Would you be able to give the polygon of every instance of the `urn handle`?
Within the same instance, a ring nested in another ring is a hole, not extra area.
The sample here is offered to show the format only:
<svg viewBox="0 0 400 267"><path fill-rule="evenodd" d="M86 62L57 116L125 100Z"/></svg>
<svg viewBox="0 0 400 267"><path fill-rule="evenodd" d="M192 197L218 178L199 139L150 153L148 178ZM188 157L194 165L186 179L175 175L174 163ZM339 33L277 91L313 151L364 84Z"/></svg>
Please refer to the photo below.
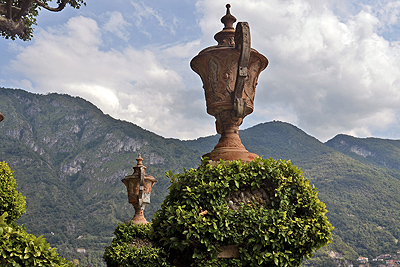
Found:
<svg viewBox="0 0 400 267"><path fill-rule="evenodd" d="M235 48L240 50L240 54L236 79L235 85L234 107L234 116L237 118L245 118L246 102L246 98L242 98L246 77L247 79L248 73L248 67L250 59L251 43L249 23L245 22L238 22L236 27L234 41L235 39Z"/></svg>
<svg viewBox="0 0 400 267"><path fill-rule="evenodd" d="M138 194L139 201L139 205L142 210L143 202L144 180L145 174L144 170L144 166L141 166L139 169L140 172L139 175L140 180L139 185L139 196Z"/></svg>

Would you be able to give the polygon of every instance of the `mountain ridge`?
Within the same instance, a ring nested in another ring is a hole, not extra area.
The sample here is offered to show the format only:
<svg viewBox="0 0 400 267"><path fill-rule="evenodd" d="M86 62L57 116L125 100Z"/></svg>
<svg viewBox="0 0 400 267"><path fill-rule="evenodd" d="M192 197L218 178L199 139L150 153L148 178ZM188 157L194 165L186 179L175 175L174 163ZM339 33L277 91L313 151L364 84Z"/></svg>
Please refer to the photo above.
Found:
<svg viewBox="0 0 400 267"><path fill-rule="evenodd" d="M162 137L128 122L117 120L105 114L85 99L58 94L43 95L30 93L23 90L0 88L0 108L6 118L0 125L0 160L6 160L14 171L20 190L27 198L27 213L19 221L36 235L44 235L51 244L59 247L59 253L72 259L77 258L80 262L94 266L105 266L99 262L104 248L111 240L114 226L119 222L129 220L135 212L127 200L126 190L120 181L126 174L131 174L138 152L142 154L147 173L158 180L153 189L151 204L146 209L145 214L148 220L164 199L169 183L165 171L179 172L199 165L201 155L211 151L218 141L218 135L185 141ZM386 252L394 252L400 249L397 241L400 237L400 227L395 223L400 214L397 208L400 202L400 173L395 164L400 161L392 142L379 139L379 143L351 138L345 140L349 146L356 145L371 152L371 147L381 154L391 152L393 167L383 166L378 159L361 157L353 152L347 152L335 146L334 138L324 144L295 126L285 122L273 121L256 125L239 132L246 149L261 156L289 160L303 171L305 177L318 188L320 199L327 205L329 221L336 227L333 233L338 241L328 248L347 255L355 262L356 255L374 257ZM88 253L83 255L75 251L80 247L88 248ZM327 252L321 252L325 259L329 259ZM340 142L342 135L338 135L336 141Z"/></svg>
<svg viewBox="0 0 400 267"><path fill-rule="evenodd" d="M327 141L325 144L337 150L358 160L374 164L383 167L391 169L400 170L400 160L397 158L400 153L400 140L387 139L383 139L374 137L362 138L358 138L347 135L342 134L338 134L333 138Z"/></svg>

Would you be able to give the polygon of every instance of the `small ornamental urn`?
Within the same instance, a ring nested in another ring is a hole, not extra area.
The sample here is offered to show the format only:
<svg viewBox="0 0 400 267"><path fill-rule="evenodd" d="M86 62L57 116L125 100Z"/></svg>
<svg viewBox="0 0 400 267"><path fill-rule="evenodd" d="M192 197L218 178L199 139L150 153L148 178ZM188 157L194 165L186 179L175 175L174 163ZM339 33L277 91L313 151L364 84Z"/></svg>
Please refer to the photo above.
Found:
<svg viewBox="0 0 400 267"><path fill-rule="evenodd" d="M247 22L238 22L235 30L232 23L236 22L236 18L230 14L230 4L226 5L227 10L226 15L220 18L225 27L213 37L219 44L202 50L191 62L191 67L196 73L200 75L205 93L207 113L216 118L216 130L221 136L213 151L202 156L214 161L222 159L227 160L235 160L240 159L246 162L251 161L259 155L248 152L243 145L239 137L239 126L242 124L244 117L253 112L254 104L255 90L259 74L268 66L268 59L251 47L250 32L249 26Z"/></svg>
<svg viewBox="0 0 400 267"><path fill-rule="evenodd" d="M153 186L157 181L154 177L145 174L146 167L142 163L143 159L139 153L137 160L137 166L133 167L134 173L123 178L122 181L125 185L127 189L129 203L131 203L135 210L135 214L131 221L132 223L139 224L144 223L148 223L144 216L144 210L146 205L150 203L150 196Z"/></svg>

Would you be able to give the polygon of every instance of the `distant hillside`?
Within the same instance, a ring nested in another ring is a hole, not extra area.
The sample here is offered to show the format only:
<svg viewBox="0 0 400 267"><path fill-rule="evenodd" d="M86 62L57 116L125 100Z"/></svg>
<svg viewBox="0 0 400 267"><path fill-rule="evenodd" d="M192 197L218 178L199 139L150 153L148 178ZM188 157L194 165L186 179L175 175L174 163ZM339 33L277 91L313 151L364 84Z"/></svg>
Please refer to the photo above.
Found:
<svg viewBox="0 0 400 267"><path fill-rule="evenodd" d="M218 135L187 141L164 138L130 123L114 119L104 114L96 107L84 99L58 94L38 95L19 90L1 88L0 93L0 111L7 117L0 125L0 160L6 161L14 171L20 190L27 198L27 213L20 220L32 234L44 236L53 246L57 246L60 254L79 259L82 265L103 266L100 262L104 248L111 240L115 225L132 217L134 212L128 201L125 187L120 181L126 174L131 174L138 153L142 154L147 173L158 179L151 201L145 212L148 221L164 199L169 183L165 175L166 171L182 172L184 168L196 167L200 161L200 156L212 150L217 143ZM397 222L399 217L400 188L397 140L361 139L339 135L325 144L292 125L282 122L275 121L257 125L240 132L241 139L248 150L266 158L286 159L301 168L304 174L319 191L319 197L327 205L329 221L335 226L335 242L323 251L317 252L318 256L310 266L337 266L336 260L329 255L346 255L342 261L352 260L354 264L357 256L375 257L381 254L399 251L400 226ZM355 144L361 151L370 151L360 155L351 152ZM76 252L76 248L86 248L89 253L81 254Z"/></svg>
<svg viewBox="0 0 400 267"><path fill-rule="evenodd" d="M363 162L373 164L387 168L396 170L400 172L400 140L393 140L374 138L357 138L350 136L341 134L336 136L325 144L343 153Z"/></svg>
<svg viewBox="0 0 400 267"><path fill-rule="evenodd" d="M42 235L53 245L57 246L61 254L73 257L83 256L75 252L77 248L83 247L88 249L90 258L94 255L100 260L105 246L110 243L115 225L120 222L132 219L135 210L128 202L126 190L121 180L125 176L132 173L138 153L142 154L147 174L153 175L158 181L154 188L151 203L147 208L145 214L150 221L154 211L158 209L166 194L169 181L165 175L167 170L182 171L184 167L193 167L200 162L200 157L176 140L163 138L130 123L114 119L104 114L94 105L83 99L60 94L39 95L20 90L0 89L0 108L6 119L0 123L0 160L6 161L15 172L20 191L27 198L27 213L20 218L19 223L23 223L33 234Z"/></svg>

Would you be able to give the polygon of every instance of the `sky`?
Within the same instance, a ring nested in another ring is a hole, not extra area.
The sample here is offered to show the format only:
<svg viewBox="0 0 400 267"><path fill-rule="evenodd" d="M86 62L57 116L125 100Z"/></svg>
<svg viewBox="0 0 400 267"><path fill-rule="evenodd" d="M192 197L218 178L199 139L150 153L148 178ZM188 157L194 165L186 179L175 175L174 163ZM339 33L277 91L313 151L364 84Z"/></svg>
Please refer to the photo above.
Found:
<svg viewBox="0 0 400 267"><path fill-rule="evenodd" d="M79 96L93 103L105 113L117 119L126 120L165 137L191 139L216 134L214 118L206 113L204 92L200 78L190 67L190 60L206 47L217 45L212 37L224 27L220 20L225 13L228 1L214 0L86 0L87 5L78 10L68 7L58 13L41 10L32 41L26 42L0 39L0 87L25 89L30 92L43 94L55 92ZM276 120L292 123L324 143L338 134L347 134L358 137L374 137L400 140L400 1L388 0L363 0L359 1L335 0L230 0L232 14L240 21L246 21L250 24L252 47L268 58L270 64L260 75L256 91L254 112L246 117L240 129L245 129L261 123Z"/></svg>

